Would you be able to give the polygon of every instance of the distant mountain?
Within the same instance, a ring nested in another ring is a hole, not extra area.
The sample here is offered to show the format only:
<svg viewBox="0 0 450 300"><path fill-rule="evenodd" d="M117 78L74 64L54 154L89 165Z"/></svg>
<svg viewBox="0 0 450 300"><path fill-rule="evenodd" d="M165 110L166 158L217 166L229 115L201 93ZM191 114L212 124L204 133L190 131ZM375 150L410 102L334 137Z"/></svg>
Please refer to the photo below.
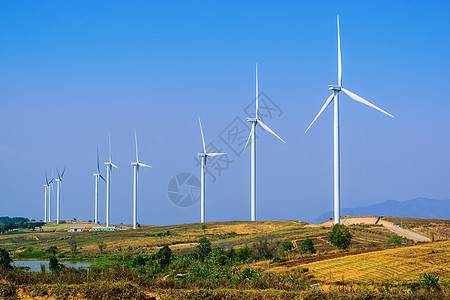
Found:
<svg viewBox="0 0 450 300"><path fill-rule="evenodd" d="M422 218L445 219L450 219L450 200L436 200L424 198L417 198L412 200L404 201L388 200L382 203L356 208L347 208L341 209L340 216L390 216L409 217ZM317 224L334 217L334 213L331 211L321 215L313 221Z"/></svg>

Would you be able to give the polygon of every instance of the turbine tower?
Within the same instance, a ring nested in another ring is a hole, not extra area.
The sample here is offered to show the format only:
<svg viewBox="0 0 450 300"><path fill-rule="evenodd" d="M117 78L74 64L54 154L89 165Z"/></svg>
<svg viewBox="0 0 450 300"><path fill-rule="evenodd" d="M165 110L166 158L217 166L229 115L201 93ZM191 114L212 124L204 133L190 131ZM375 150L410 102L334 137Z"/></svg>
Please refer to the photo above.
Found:
<svg viewBox="0 0 450 300"><path fill-rule="evenodd" d="M339 125L339 92L343 92L354 100L377 110L393 118L395 117L374 105L361 97L342 87L342 71L341 56L340 39L339 20L339 16L337 16L338 45L338 85L329 85L329 89L333 91L319 112L305 132L306 133L332 101L334 100L334 216L335 224L340 224L340 148Z"/></svg>
<svg viewBox="0 0 450 300"><path fill-rule="evenodd" d="M65 167L62 173L60 174L58 169L56 168L58 176L59 177L55 180L57 183L57 224L59 224L60 220L60 196L61 184L63 176L65 172Z"/></svg>
<svg viewBox="0 0 450 300"><path fill-rule="evenodd" d="M43 184L44 190L44 195L45 193L44 200L44 222L47 222L47 195L48 185L49 187L47 175L46 173L46 180L44 186Z"/></svg>
<svg viewBox="0 0 450 300"><path fill-rule="evenodd" d="M208 156L214 157L215 156L225 155L227 153L207 153L205 143L202 126L201 124L200 117L198 117L201 133L202 137L203 149L203 153L198 153L198 156L201 157L201 223L205 223L205 175L207 159Z"/></svg>
<svg viewBox="0 0 450 300"><path fill-rule="evenodd" d="M93 174L94 177L95 175L95 189L94 202L95 210L94 223L97 224L99 223L98 218L98 188L99 178L106 182L106 181L102 175L100 173L99 157L98 148L97 149L97 173Z"/></svg>
<svg viewBox="0 0 450 300"><path fill-rule="evenodd" d="M47 216L48 220L46 221L50 222L51 220L51 193L53 190L53 179L54 181L53 174L53 170L52 172L52 179L47 183L48 187L48 214Z"/></svg>
<svg viewBox="0 0 450 300"><path fill-rule="evenodd" d="M139 167L146 167L151 168L151 166L144 164L139 162L137 138L136 129L135 130L135 134L136 154L136 162L131 162L131 165L135 166L134 167L134 171L133 192L133 229L137 229L137 199L138 185L138 181Z"/></svg>
<svg viewBox="0 0 450 300"><path fill-rule="evenodd" d="M110 133L109 136L109 161L105 163L107 171L107 175L106 182L107 186L106 195L106 227L109 227L110 221L110 195L111 177L112 167L113 167L117 169L119 168L114 164L112 162L111 146L111 142Z"/></svg>
<svg viewBox="0 0 450 300"><path fill-rule="evenodd" d="M250 140L251 140L251 221L256 221L256 128L257 124L260 124L262 128L276 137L284 143L286 142L280 137L259 119L258 104L258 97L259 93L258 84L258 69L256 63L256 107L255 118L248 118L247 121L252 123L251 128L250 134L243 151L244 152Z"/></svg>

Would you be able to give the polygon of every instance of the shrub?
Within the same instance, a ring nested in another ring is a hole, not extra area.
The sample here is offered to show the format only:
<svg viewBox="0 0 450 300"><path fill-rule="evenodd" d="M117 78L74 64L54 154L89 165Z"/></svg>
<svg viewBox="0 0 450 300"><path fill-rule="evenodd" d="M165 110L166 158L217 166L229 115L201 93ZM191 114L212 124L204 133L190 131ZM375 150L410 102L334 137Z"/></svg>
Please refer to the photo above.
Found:
<svg viewBox="0 0 450 300"><path fill-rule="evenodd" d="M284 242L280 247L280 252L286 256L293 252L294 248L294 244L292 242L286 241L288 242Z"/></svg>
<svg viewBox="0 0 450 300"><path fill-rule="evenodd" d="M425 273L424 275L420 277L420 279L421 283L424 288L434 290L438 290L440 289L439 282L439 276L435 276L429 273Z"/></svg>
<svg viewBox="0 0 450 300"><path fill-rule="evenodd" d="M132 266L135 267L139 267L145 265L145 261L143 257L139 255L135 257L132 262Z"/></svg>
<svg viewBox="0 0 450 300"><path fill-rule="evenodd" d="M77 245L76 241L73 237L68 240L68 244L71 252L71 255L75 255L77 249Z"/></svg>
<svg viewBox="0 0 450 300"><path fill-rule="evenodd" d="M107 245L104 243L100 243L99 245L98 243L98 247L100 251L100 254L102 254L104 249L106 249Z"/></svg>
<svg viewBox="0 0 450 300"><path fill-rule="evenodd" d="M390 237L385 243L387 245L393 245L397 246L402 244L402 238L399 236L392 236L394 237Z"/></svg>
<svg viewBox="0 0 450 300"><path fill-rule="evenodd" d="M311 239L305 239L302 243L300 247L301 251L303 254L309 252L312 254L314 254L316 251L314 247L314 245Z"/></svg>
<svg viewBox="0 0 450 300"><path fill-rule="evenodd" d="M57 247L55 246L50 246L52 247L48 247L45 251L46 252L49 254L53 255L53 256L57 254Z"/></svg>
<svg viewBox="0 0 450 300"><path fill-rule="evenodd" d="M346 225L335 224L332 228L332 230L328 237L328 242L329 242L334 246L338 247L338 249L343 250L348 248L351 242L352 236L349 231L348 227L344 226Z"/></svg>
<svg viewBox="0 0 450 300"><path fill-rule="evenodd" d="M213 255L213 260L214 264L221 266L226 264L228 258L227 257L224 253L223 249L219 247L214 247L212 251Z"/></svg>
<svg viewBox="0 0 450 300"><path fill-rule="evenodd" d="M251 257L252 253L250 249L246 246L240 249L239 249L236 255L237 260L241 262L247 261Z"/></svg>

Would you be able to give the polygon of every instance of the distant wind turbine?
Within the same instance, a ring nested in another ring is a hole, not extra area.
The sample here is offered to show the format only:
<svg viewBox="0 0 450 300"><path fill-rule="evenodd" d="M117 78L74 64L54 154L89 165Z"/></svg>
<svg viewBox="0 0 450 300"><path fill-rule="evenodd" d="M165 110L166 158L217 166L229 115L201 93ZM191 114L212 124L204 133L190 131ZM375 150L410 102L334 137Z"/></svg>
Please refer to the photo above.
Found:
<svg viewBox="0 0 450 300"><path fill-rule="evenodd" d="M45 193L44 200L44 222L47 222L47 191L49 186L48 181L47 173L45 174L46 176L46 180L44 186L43 184L44 190L44 195Z"/></svg>
<svg viewBox="0 0 450 300"><path fill-rule="evenodd" d="M58 178L54 180L57 182L57 224L61 223L60 222L60 194L62 179L64 175L65 171L65 167L62 173L60 174L58 169L56 168L58 176Z"/></svg>
<svg viewBox="0 0 450 300"><path fill-rule="evenodd" d="M52 172L52 179L47 183L48 187L48 218L48 222L51 222L51 193L53 190L53 180L54 182L53 173L53 169Z"/></svg>
<svg viewBox="0 0 450 300"><path fill-rule="evenodd" d="M107 186L106 195L106 227L109 227L110 223L110 195L111 177L112 167L113 167L117 169L119 168L114 164L112 163L111 142L111 138L109 133L109 161L104 163L107 167L107 175L106 182Z"/></svg>
<svg viewBox="0 0 450 300"><path fill-rule="evenodd" d="M201 157L201 223L205 223L205 177L207 158L209 156L213 157L216 156L224 155L227 153L208 153L206 152L206 148L204 136L202 126L200 119L200 117L198 117L201 132L203 147L203 153L198 153L198 156Z"/></svg>
<svg viewBox="0 0 450 300"><path fill-rule="evenodd" d="M134 171L133 192L133 229L137 229L137 199L138 185L138 181L139 167L146 167L151 168L151 166L144 164L139 162L137 137L136 130L135 128L135 134L136 154L136 162L131 162L131 165L135 166L134 167Z"/></svg>
<svg viewBox="0 0 450 300"><path fill-rule="evenodd" d="M106 181L102 175L100 173L100 169L99 158L98 147L97 150L97 173L93 174L94 177L95 175L95 189L94 202L95 210L94 223L97 224L99 223L98 218L98 188L99 178L106 182Z"/></svg>
<svg viewBox="0 0 450 300"><path fill-rule="evenodd" d="M251 128L250 134L243 151L245 150L250 140L251 140L251 220L254 221L256 220L256 128L257 124L260 124L262 128L276 137L284 143L286 142L260 120L259 116L258 105L258 97L259 93L258 84L258 69L256 63L256 107L255 118L248 118L247 121L252 123Z"/></svg>
<svg viewBox="0 0 450 300"><path fill-rule="evenodd" d="M340 41L339 20L339 16L337 16L338 44L338 85L329 85L329 89L333 91L333 92L328 98L319 112L305 132L306 133L332 101L335 100L334 103L334 214L335 224L340 224L340 148L339 125L339 92L343 92L348 95L352 99L366 105L379 111L393 118L393 116L359 96L348 90L342 87L342 75L341 52Z"/></svg>

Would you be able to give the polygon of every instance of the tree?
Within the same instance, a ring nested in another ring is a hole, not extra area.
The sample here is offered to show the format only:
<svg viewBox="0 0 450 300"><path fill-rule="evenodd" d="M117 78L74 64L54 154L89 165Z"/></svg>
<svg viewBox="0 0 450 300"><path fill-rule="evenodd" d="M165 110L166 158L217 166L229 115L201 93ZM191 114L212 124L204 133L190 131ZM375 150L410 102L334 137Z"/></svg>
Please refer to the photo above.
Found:
<svg viewBox="0 0 450 300"><path fill-rule="evenodd" d="M214 264L219 265L225 265L227 261L228 257L224 254L224 250L222 248L218 247L214 247L212 251L213 256L213 260Z"/></svg>
<svg viewBox="0 0 450 300"><path fill-rule="evenodd" d="M57 251L57 247L55 246L50 246L52 247L48 247L45 251L50 254L54 256L55 254L56 256Z"/></svg>
<svg viewBox="0 0 450 300"><path fill-rule="evenodd" d="M239 249L236 255L236 256L238 260L239 261L243 262L247 260L251 257L252 253L250 249L246 246L244 247Z"/></svg>
<svg viewBox="0 0 450 300"><path fill-rule="evenodd" d="M62 266L58 261L56 257L55 256L51 256L49 262L49 268L51 272L59 272L61 270Z"/></svg>
<svg viewBox="0 0 450 300"><path fill-rule="evenodd" d="M287 256L292 252L294 248L294 244L292 242L286 241L280 247L280 252L285 255Z"/></svg>
<svg viewBox="0 0 450 300"><path fill-rule="evenodd" d="M100 254L102 254L104 249L106 249L107 245L104 243L100 243L99 245L98 243L98 247L100 251Z"/></svg>
<svg viewBox="0 0 450 300"><path fill-rule="evenodd" d="M168 245L165 245L159 250L157 254L157 258L159 259L159 264L161 268L163 268L170 265L171 262L172 252Z"/></svg>
<svg viewBox="0 0 450 300"><path fill-rule="evenodd" d="M312 254L314 254L316 251L314 247L313 243L311 239L305 239L302 243L300 247L301 251L302 254L309 252Z"/></svg>
<svg viewBox="0 0 450 300"><path fill-rule="evenodd" d="M70 246L71 255L75 255L77 249L77 245L76 241L73 237L69 239L68 242L69 248Z"/></svg>
<svg viewBox="0 0 450 300"><path fill-rule="evenodd" d="M346 225L335 224L332 228L331 232L328 237L328 242L329 242L334 246L338 247L338 249L343 250L348 248L351 242L352 236L349 231L348 227L344 226Z"/></svg>
<svg viewBox="0 0 450 300"><path fill-rule="evenodd" d="M4 270L8 270L12 269L11 263L12 261L10 257L8 252L5 249L1 248L0 249L0 268Z"/></svg>
<svg viewBox="0 0 450 300"><path fill-rule="evenodd" d="M211 242L205 237L201 237L199 240L197 247L197 253L201 261L204 262L204 259L209 256L212 251L211 246Z"/></svg>

